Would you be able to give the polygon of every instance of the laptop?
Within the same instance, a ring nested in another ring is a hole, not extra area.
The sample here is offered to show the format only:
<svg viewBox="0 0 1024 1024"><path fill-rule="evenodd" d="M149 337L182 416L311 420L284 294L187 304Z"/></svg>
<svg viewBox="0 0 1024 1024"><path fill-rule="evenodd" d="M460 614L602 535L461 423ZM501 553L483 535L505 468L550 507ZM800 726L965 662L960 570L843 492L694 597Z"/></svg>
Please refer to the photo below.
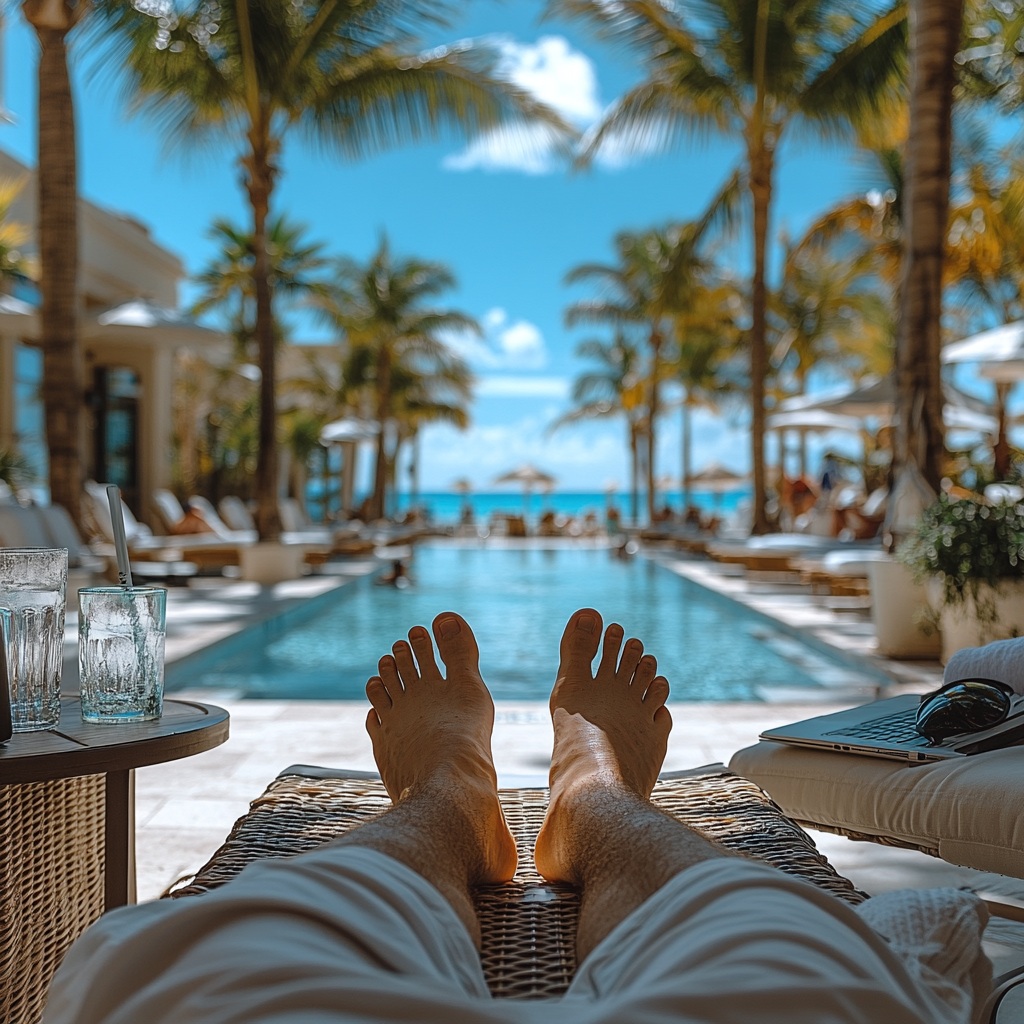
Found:
<svg viewBox="0 0 1024 1024"><path fill-rule="evenodd" d="M823 750L844 752L913 763L926 763L960 757L1024 743L1024 696L1013 696L1008 717L998 724L986 730L949 737L934 746L915 729L917 710L921 699L919 695L903 695L836 713L821 716L761 733L760 739Z"/></svg>

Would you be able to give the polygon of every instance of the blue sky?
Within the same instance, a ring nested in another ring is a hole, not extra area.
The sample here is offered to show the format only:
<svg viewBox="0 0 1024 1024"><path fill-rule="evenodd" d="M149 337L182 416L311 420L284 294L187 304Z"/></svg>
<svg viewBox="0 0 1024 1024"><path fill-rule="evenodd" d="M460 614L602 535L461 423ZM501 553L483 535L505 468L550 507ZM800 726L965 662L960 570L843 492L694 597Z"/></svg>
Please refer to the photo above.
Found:
<svg viewBox="0 0 1024 1024"><path fill-rule="evenodd" d="M598 490L611 478L625 484L627 476L623 426L615 420L547 435L546 426L565 409L568 386L582 367L572 351L581 334L565 330L561 314L576 294L562 286L564 275L575 263L610 260L614 233L697 215L739 157L737 145L724 139L624 163L610 160L586 173L572 173L544 154L518 152L501 139L412 146L354 165L304 149L296 137L287 143L274 208L310 226L310 237L325 241L330 251L366 258L386 230L395 251L447 262L460 282L448 302L479 318L488 329L485 342L465 348L480 382L469 431L433 427L423 439L422 487L442 490L457 476L468 476L479 488L516 463L529 459L558 477L561 490ZM107 76L87 76L88 61L76 55L75 68L81 190L93 201L131 214L149 224L157 240L181 256L190 272L199 269L212 253L204 232L214 217L247 218L234 154L228 149L186 156L165 150L154 128L126 118L119 94ZM426 44L487 35L500 47L511 75L584 128L641 73L628 56L596 43L572 24L539 21L543 5L535 0L471 0L448 30L432 32ZM843 195L866 189L866 170L852 150L803 142L786 146L779 161L773 230L797 234L819 212ZM13 16L5 37L4 98L18 123L0 127L0 147L33 163L36 41L19 16ZM695 424L695 468L715 459L741 471L750 463L742 417L699 416ZM679 475L679 426L671 413L662 428L658 472ZM728 255L741 273L747 269L749 244L744 236ZM311 328L300 323L295 340L313 340Z"/></svg>

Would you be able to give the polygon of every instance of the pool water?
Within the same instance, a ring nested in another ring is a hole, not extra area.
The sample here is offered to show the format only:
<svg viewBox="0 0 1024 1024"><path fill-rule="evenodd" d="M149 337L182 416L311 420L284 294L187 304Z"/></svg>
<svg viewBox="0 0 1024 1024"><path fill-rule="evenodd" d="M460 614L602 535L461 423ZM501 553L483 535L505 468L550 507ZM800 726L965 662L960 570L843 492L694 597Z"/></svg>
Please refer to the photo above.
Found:
<svg viewBox="0 0 1024 1024"><path fill-rule="evenodd" d="M372 576L346 585L326 608L283 629L261 628L247 633L221 657L210 651L177 677L191 687L231 691L238 696L275 699L363 699L366 679L376 672L377 659L414 624L428 625L437 613L453 608L467 619L480 641L482 673L496 700L546 700L556 673L559 640L570 613L585 604L598 608L607 623L618 620L629 635L639 636L671 683L672 699L691 701L754 701L774 688L818 688L823 672L844 677L850 673L791 638L773 637L761 618L645 559L620 560L601 548L509 549L434 545L418 547L411 563L412 585L404 589L376 585Z"/></svg>

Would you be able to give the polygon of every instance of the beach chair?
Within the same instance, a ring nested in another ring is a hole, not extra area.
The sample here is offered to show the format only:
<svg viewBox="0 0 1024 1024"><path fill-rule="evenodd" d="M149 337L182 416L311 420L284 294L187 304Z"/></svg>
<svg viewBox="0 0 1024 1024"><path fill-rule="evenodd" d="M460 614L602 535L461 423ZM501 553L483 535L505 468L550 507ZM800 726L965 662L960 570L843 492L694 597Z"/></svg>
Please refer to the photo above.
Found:
<svg viewBox="0 0 1024 1024"><path fill-rule="evenodd" d="M479 887L474 897L482 931L481 961L490 990L496 998L535 999L564 994L575 973L575 937L581 895L573 886L546 883L535 870L531 852L548 804L546 788L500 790L503 812L519 848L519 868L509 884ZM287 857L311 851L387 809L391 805L378 774L295 765L282 772L235 825L223 845L196 875L163 895L168 898L197 897L229 881L255 860L267 857ZM751 855L797 875L854 906L866 898L819 854L808 834L784 816L762 790L719 765L662 775L652 798L664 810L734 850Z"/></svg>
<svg viewBox="0 0 1024 1024"><path fill-rule="evenodd" d="M237 531L256 531L256 524L246 504L238 496L226 496L217 504L217 509L220 516L230 529Z"/></svg>
<svg viewBox="0 0 1024 1024"><path fill-rule="evenodd" d="M536 871L531 853L548 804L545 788L501 789L502 810L518 846L519 864L515 877L507 884L478 887L473 896L482 934L481 963L493 997L527 1000L557 997L565 993L576 971L575 937L580 905L580 892L571 885L546 883ZM235 824L225 842L193 877L176 882L162 898L196 898L222 885L261 858L294 856L313 850L385 811L391 804L377 773L294 765L284 770ZM810 836L757 785L720 764L661 775L651 799L666 812L736 852L763 861L815 885L853 907L868 898L821 856ZM1024 969L998 977L980 1019L988 1024L1012 1024L1008 1018L999 1016L999 1006L1013 989L1024 982Z"/></svg>
<svg viewBox="0 0 1024 1024"><path fill-rule="evenodd" d="M185 519L185 511L177 498L171 491L164 489L155 489L152 494L153 505L165 529L169 534L173 534L175 529Z"/></svg>

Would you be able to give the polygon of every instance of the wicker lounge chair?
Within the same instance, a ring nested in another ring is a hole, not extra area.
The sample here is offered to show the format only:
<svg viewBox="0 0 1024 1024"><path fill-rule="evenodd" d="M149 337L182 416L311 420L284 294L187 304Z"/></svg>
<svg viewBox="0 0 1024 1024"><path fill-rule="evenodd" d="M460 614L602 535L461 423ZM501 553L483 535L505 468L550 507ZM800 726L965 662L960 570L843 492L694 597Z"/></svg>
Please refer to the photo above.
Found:
<svg viewBox="0 0 1024 1024"><path fill-rule="evenodd" d="M575 973L575 935L580 903L580 893L571 886L544 882L535 869L531 852L547 806L547 789L504 789L500 793L504 813L519 848L519 869L509 884L480 887L474 895L482 933L481 962L493 997L525 1000L557 997L566 991ZM222 885L260 858L293 856L310 851L386 810L391 804L377 774L294 765L284 770L236 823L224 844L195 876L165 893L164 898L197 897ZM764 861L816 885L852 906L868 897L837 872L817 850L811 837L779 808L759 786L719 764L661 775L652 798L662 809L733 850ZM1018 971L999 977L979 1019L990 1024L1010 1024L998 1007L1010 992L1024 982L1024 973Z"/></svg>
<svg viewBox="0 0 1024 1024"><path fill-rule="evenodd" d="M532 848L547 806L546 789L513 789L500 791L504 812L518 845L520 865L514 880L506 885L480 887L475 896L482 929L484 971L495 998L537 999L558 996L566 990L575 972L575 936L580 894L571 886L544 883L533 865ZM284 770L235 825L225 843L189 883L164 895L174 898L194 897L224 884L257 859L306 853L387 809L391 804L376 773L342 771L297 765ZM663 775L654 792L654 802L686 824L699 828L724 844L800 876L854 906L867 897L839 875L817 851L809 835L782 814L762 790L719 765Z"/></svg>

